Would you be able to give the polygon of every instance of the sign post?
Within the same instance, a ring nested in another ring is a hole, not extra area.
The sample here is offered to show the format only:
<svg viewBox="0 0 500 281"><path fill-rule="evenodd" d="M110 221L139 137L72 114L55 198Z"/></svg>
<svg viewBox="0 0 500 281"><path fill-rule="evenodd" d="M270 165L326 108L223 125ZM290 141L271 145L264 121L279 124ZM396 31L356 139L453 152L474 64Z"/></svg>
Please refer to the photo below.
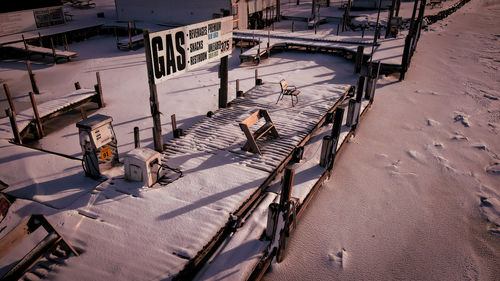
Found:
<svg viewBox="0 0 500 281"><path fill-rule="evenodd" d="M153 129L153 135L155 150L159 151L163 151L161 128L160 112L156 85L170 78L213 61L220 58L221 60L221 68L226 70L221 72L221 85L219 101L219 107L227 107L227 56L232 52L232 38L233 20L232 16L229 16L177 28L151 33L147 31L144 34L144 40L148 74L148 80L150 91L150 100L151 112L154 124ZM225 94L225 104L224 101L224 92ZM225 106L221 106L223 102Z"/></svg>

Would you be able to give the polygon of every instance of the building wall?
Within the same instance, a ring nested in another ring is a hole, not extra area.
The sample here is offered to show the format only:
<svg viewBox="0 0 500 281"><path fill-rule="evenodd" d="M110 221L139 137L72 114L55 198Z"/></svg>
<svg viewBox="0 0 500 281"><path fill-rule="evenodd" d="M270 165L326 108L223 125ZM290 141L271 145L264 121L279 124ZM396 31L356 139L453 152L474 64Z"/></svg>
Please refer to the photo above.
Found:
<svg viewBox="0 0 500 281"><path fill-rule="evenodd" d="M135 0L115 0L118 19L125 21L144 21L158 23L184 25L205 21L213 18L213 14L221 14L221 9L231 10L231 0L206 0L201 1L197 0L143 0L139 1Z"/></svg>

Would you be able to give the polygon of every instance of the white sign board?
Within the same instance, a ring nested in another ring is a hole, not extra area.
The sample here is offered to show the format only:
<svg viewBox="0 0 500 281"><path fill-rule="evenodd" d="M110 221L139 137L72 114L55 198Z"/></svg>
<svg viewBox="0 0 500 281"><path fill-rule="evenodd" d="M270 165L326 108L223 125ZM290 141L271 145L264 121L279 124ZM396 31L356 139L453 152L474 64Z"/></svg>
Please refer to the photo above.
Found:
<svg viewBox="0 0 500 281"><path fill-rule="evenodd" d="M150 53L152 69L154 78L154 83L157 84L170 78L224 56L230 54L232 50L232 39L233 17L229 16L173 29L150 33L149 40L150 50L145 50Z"/></svg>

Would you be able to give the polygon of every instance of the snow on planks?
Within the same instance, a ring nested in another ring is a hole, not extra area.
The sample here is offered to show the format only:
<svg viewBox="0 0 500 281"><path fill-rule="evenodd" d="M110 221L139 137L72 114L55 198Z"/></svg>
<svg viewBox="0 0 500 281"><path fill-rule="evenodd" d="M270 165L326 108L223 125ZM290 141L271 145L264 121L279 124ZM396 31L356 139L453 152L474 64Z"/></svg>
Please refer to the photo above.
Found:
<svg viewBox="0 0 500 281"><path fill-rule="evenodd" d="M59 113L63 113L77 106L95 99L98 97L98 93L96 91L88 89L81 89L70 93L62 97L44 102L37 105L40 117L43 121L49 119L55 115ZM28 129L30 123L34 122L34 115L33 110L34 109L30 108L20 112L16 114L17 124L22 137Z"/></svg>

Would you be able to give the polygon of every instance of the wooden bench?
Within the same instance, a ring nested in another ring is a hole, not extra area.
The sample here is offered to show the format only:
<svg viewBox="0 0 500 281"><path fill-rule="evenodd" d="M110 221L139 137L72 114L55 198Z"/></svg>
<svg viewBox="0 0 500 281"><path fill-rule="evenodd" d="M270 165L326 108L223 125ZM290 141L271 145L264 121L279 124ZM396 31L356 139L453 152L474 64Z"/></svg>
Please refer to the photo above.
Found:
<svg viewBox="0 0 500 281"><path fill-rule="evenodd" d="M289 95L291 98L292 102L292 106L294 106L295 105L293 99L294 96L296 100L295 104L296 103L298 103L298 96L300 93L300 91L295 88L297 87L293 86L289 86L284 78L280 82L281 90L280 94L276 103L276 104L281 100L282 100L285 95Z"/></svg>
<svg viewBox="0 0 500 281"><path fill-rule="evenodd" d="M245 144L242 149L249 152L262 154L256 142L260 138L269 133L274 138L278 138L280 137L267 111L262 109L257 111L256 111L251 115L241 122L239 124L240 128L245 134L247 138L247 142ZM266 123L261 127L252 133L249 128L256 123L262 117L265 119Z"/></svg>

